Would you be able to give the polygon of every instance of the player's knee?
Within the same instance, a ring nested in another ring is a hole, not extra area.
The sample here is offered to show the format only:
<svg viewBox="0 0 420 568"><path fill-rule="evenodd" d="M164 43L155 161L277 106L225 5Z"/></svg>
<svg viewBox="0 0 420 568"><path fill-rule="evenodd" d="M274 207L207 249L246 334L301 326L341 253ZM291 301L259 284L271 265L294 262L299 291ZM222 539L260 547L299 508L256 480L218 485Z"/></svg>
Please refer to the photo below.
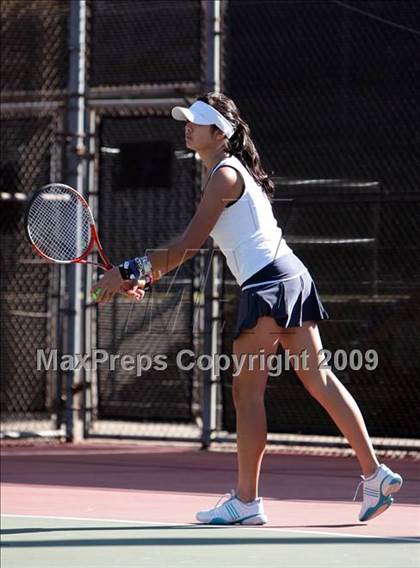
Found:
<svg viewBox="0 0 420 568"><path fill-rule="evenodd" d="M233 402L236 409L241 408L254 407L259 404L264 404L264 391L261 387L254 385L250 385L248 381L246 384L238 377L233 380L232 389Z"/></svg>

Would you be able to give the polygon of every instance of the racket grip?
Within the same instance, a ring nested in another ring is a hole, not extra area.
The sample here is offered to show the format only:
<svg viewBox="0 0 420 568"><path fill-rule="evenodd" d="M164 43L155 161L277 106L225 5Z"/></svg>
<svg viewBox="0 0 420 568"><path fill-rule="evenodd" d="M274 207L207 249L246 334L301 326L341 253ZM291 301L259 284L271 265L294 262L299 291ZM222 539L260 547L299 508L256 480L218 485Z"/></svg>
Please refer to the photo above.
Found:
<svg viewBox="0 0 420 568"><path fill-rule="evenodd" d="M144 289L145 291L150 289L153 283L153 278L152 274L147 274L142 277L146 282Z"/></svg>

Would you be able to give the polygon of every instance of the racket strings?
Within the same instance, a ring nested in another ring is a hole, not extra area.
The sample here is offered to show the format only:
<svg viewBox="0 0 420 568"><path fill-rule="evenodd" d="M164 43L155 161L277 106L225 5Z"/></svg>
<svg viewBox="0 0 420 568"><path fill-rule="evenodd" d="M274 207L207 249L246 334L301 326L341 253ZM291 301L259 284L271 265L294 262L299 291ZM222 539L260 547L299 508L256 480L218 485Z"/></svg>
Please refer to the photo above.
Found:
<svg viewBox="0 0 420 568"><path fill-rule="evenodd" d="M44 255L55 261L71 261L79 258L87 251L91 238L91 226L93 222L89 209L82 203L71 189L58 185L52 185L37 194L30 206L27 224L30 237L32 242L39 250Z"/></svg>

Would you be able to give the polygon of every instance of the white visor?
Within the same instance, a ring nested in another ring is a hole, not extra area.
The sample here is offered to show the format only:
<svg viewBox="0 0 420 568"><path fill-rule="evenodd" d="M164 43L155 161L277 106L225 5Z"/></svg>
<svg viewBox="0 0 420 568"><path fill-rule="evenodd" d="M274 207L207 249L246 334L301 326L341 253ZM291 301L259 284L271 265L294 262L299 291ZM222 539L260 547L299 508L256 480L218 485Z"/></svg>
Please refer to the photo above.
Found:
<svg viewBox="0 0 420 568"><path fill-rule="evenodd" d="M200 101L196 101L193 105L188 108L180 107L174 107L171 114L174 119L182 121L188 121L194 124L201 125L215 125L225 134L228 139L233 136L235 129L233 125L220 113L216 109L204 102Z"/></svg>

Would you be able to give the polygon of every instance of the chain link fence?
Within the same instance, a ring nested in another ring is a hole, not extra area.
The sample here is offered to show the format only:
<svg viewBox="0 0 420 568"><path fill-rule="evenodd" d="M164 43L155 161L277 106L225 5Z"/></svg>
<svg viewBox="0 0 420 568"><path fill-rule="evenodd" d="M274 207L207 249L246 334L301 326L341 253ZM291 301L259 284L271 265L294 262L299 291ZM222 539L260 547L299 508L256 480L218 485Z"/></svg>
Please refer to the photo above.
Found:
<svg viewBox="0 0 420 568"><path fill-rule="evenodd" d="M52 372L37 370L37 349L58 348L59 323L58 310L60 284L58 268L35 259L26 240L23 223L27 196L32 190L50 181L52 172L57 169L55 139L58 117L53 115L26 115L10 112L2 114L0 216L0 330L1 405L4 428L8 433L23 431L29 434L59 430L61 411L61 394L56 374Z"/></svg>
<svg viewBox="0 0 420 568"><path fill-rule="evenodd" d="M25 238L23 222L27 198L32 191L54 179L60 179L62 172L62 146L64 130L64 106L68 69L68 47L69 4L58 0L35 0L31 2L16 0L5 0L1 6L1 103L0 218L0 331L1 407L4 436L58 436L62 434L61 427L63 408L60 376L54 371L37 370L37 349L60 348L61 320L59 316L60 290L60 270L35 259Z"/></svg>
<svg viewBox="0 0 420 568"><path fill-rule="evenodd" d="M418 192L419 164L417 157L418 92L419 80L417 54L420 39L419 31L412 28L418 17L418 3L410 0L347 2L277 2L250 0L240 0L225 3L224 29L223 90L237 102L244 116L249 122L267 169L275 175L303 179L379 180L386 191L403 192Z"/></svg>
<svg viewBox="0 0 420 568"><path fill-rule="evenodd" d="M90 435L137 435L156 437L199 438L199 430L194 419L200 405L200 389L196 372L181 370L176 363L177 353L184 349L195 350L198 327L195 321L197 259L192 259L156 284L144 302L137 304L121 297L116 299L112 305L101 307L97 312L97 347L114 354L123 354L137 359L134 368L127 371L121 368L113 372L99 368L96 379L97 408ZM99 134L99 200L98 219L104 248L115 263L128 256L135 256L143 251L161 247L179 234L182 227L186 227L199 201L200 168L193 153L185 150L183 132L170 116L170 106L160 107L147 106L142 109L131 110L126 108L102 110Z"/></svg>
<svg viewBox="0 0 420 568"><path fill-rule="evenodd" d="M332 319L320 325L324 346L333 352L375 349L380 363L374 371L334 369L359 403L372 436L419 437L419 432L414 409L419 405L419 306L420 261L419 230L420 208L416 93L418 89L418 67L415 54L419 48L420 33L412 27L419 9L415 2L263 2L241 0L225 4L224 91L237 102L250 124L267 169L276 176L275 213L283 225L287 242L309 268ZM269 380L267 399L268 431L337 435L337 429L324 411L309 396L289 370ZM229 352L235 320L236 289L231 275L225 267L225 286L223 352ZM235 417L231 399L232 377L227 373L222 378L223 410L220 429L235 431ZM259 41L263 29L265 42Z"/></svg>
<svg viewBox="0 0 420 568"><path fill-rule="evenodd" d="M203 3L198 0L183 2L174 2L170 0L156 0L152 2L145 0L107 0L106 2L94 1L90 3L91 15L89 43L90 47L89 84L95 93L108 88L115 90L122 86L135 92L146 85L170 88L174 92L182 88L198 84L203 77L203 66L204 12Z"/></svg>
<svg viewBox="0 0 420 568"><path fill-rule="evenodd" d="M323 345L333 352L375 349L380 362L374 372L335 370L360 404L373 436L418 437L414 410L418 405L419 316L419 170L416 143L419 32L413 28L419 10L416 1L270 2L263 0L222 1L222 90L234 99L248 122L265 166L276 182L274 209L291 247L309 267L332 319L322 324ZM163 245L185 229L200 198L201 166L183 145L182 127L170 118L170 107L189 102L207 88L210 32L208 2L88 0L86 101L89 126L86 183L103 244L112 261ZM58 269L36 261L25 241L22 222L26 195L48 181L65 181L66 116L68 105L70 1L64 0L3 0L1 14L2 126L0 224L0 285L1 301L0 354L3 418L8 432L58 431L63 421L64 401L59 373L35 372L36 348L61 348L65 286ZM225 264L214 281L222 296L204 295L202 279L206 261L205 251L157 284L144 303L133 305L121 297L109 306L84 305L86 345L117 355L167 355L167 369L123 370L119 364L114 372L101 368L84 376L83 417L87 436L201 439L204 408L203 373L196 368L182 372L174 360L181 348L203 353L206 329L205 303L219 303L220 352L230 356L239 290ZM322 409L309 396L291 371L269 379L266 401L270 435L290 434L337 435L336 429ZM235 434L230 374L223 371L217 379L215 438L226 441ZM22 286L22 282L36 282L36 287Z"/></svg>
<svg viewBox="0 0 420 568"><path fill-rule="evenodd" d="M198 96L205 76L206 35L204 3L198 0L185 3L160 1L90 3L88 80L91 106L97 117L98 201L97 214L105 249L114 263L147 249L160 247L178 235L190 221L199 199L201 171L193 153L185 151L182 129L169 117L173 104L185 104L186 98ZM91 377L92 407L89 435L200 440L201 431L199 427L202 393L197 370L183 371L176 366L176 354L182 349L197 349L201 339L199 330L198 268L200 257L190 261L158 283L143 304L135 305L121 298L97 312L93 318L97 346L110 352L151 359L153 368L111 371L101 369ZM163 372L158 360L166 367Z"/></svg>
<svg viewBox="0 0 420 568"><path fill-rule="evenodd" d="M1 25L2 47L0 54L2 82L1 87L2 100L13 100L37 102L62 99L66 92L68 73L68 46L69 2L61 0L3 0L1 6Z"/></svg>
<svg viewBox="0 0 420 568"><path fill-rule="evenodd" d="M316 196L311 195L314 185L299 196L283 182L279 184L277 193L292 200L285 207L283 199L275 204L278 218L286 221L285 237L295 252L310 269L331 319L320 324L324 348L332 352L331 367L359 403L371 434L375 436L418 437L416 410L418 399L418 372L420 325L418 317L420 297L418 292L420 252L418 248L398 257L398 262L393 263L389 253L389 237L394 223L405 224L405 238L414 237L418 230L416 219L420 218L420 202L409 200L395 211L395 200L388 201L380 194L368 196L366 192L356 201L349 186L347 195L337 195L339 188L334 187L334 196L319 181L319 191L323 192ZM278 376L269 378L266 400L269 433L279 433L289 431L294 433L338 435L337 429L324 410L309 396L292 371L285 370ZM229 272L225 266L223 352L230 352L235 322L237 303L236 287ZM235 415L231 400L232 376L226 372L222 378L223 404L222 428L230 432L235 431ZM355 369L351 369L349 360L343 365L343 353L361 358L362 366L358 361ZM379 365L372 371L368 363L373 349L377 355ZM325 225L319 223L321 210ZM351 231L346 233L346 218ZM405 247L404 238L399 246ZM378 224L371 222L377 217Z"/></svg>

